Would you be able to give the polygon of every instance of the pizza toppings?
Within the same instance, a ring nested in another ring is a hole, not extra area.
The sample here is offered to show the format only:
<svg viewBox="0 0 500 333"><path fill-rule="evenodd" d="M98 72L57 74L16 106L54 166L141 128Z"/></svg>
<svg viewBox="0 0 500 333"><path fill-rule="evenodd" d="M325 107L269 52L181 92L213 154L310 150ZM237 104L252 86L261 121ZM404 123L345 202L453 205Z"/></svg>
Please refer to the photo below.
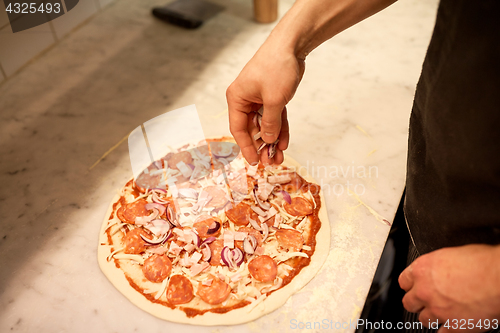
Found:
<svg viewBox="0 0 500 333"><path fill-rule="evenodd" d="M210 164L207 145L204 152L198 148L168 154L164 159L168 163L156 162L149 166L129 188L124 189L120 202L105 231L109 240L120 239L122 248L112 248L109 260L115 259L116 268L128 260L128 265L140 268L141 276L137 279L149 283L143 294L155 294L154 299L171 307L183 309L188 317L201 314L189 308L201 301L216 308L242 306L250 302L254 308L267 294L281 288L308 263L309 258L314 252L314 239L316 231L311 228L311 221L317 221L319 187L315 188L315 196L311 194L310 185L294 172L290 172L284 167L249 166L243 163L237 166L229 164L239 153L233 146L213 145L212 154L217 151L217 164ZM161 172L170 176L174 175L175 181L162 178L166 185L166 189L150 187L159 186L157 176ZM210 174L206 172L200 180L192 177L197 168L201 170L215 170ZM151 282L160 287L151 288ZM192 286L197 286L196 294Z"/></svg>
<svg viewBox="0 0 500 333"><path fill-rule="evenodd" d="M205 188L204 187L203 191L206 192L211 199L205 206L217 208L221 207L226 204L228 200L226 192L220 187L218 186L209 186Z"/></svg>
<svg viewBox="0 0 500 333"><path fill-rule="evenodd" d="M167 300L170 304L175 305L184 304L189 302L193 299L194 295L194 291L193 286L190 280L184 276L178 274L174 275L170 278L166 293Z"/></svg>
<svg viewBox="0 0 500 333"><path fill-rule="evenodd" d="M310 201L307 200L301 197L295 197L291 199L291 204L285 203L283 206L286 212L291 215L294 216L304 216L309 215L313 213L313 206Z"/></svg>
<svg viewBox="0 0 500 333"><path fill-rule="evenodd" d="M154 282L161 282L167 278L170 274L172 269L172 264L169 258L165 255L159 255L155 254L145 260L142 269L144 275L149 281Z"/></svg>
<svg viewBox="0 0 500 333"><path fill-rule="evenodd" d="M182 151L172 155L168 160L168 164L169 168L177 170L179 170L179 166L177 165L180 163L184 163L182 164L187 165L192 164L193 160L193 159L190 152L188 151Z"/></svg>
<svg viewBox="0 0 500 333"><path fill-rule="evenodd" d="M294 229L280 229L276 231L275 235L278 242L281 247L292 252L296 252L301 250L304 242L303 238L302 233Z"/></svg>
<svg viewBox="0 0 500 333"><path fill-rule="evenodd" d="M146 206L148 203L145 199L140 199L136 201L123 206L118 209L117 214L118 218L123 222L131 224L135 224L137 218L141 218L146 217L150 215L150 213Z"/></svg>
<svg viewBox="0 0 500 333"><path fill-rule="evenodd" d="M224 244L222 239L218 239L209 244L209 247L211 251L211 254L210 265L215 266L220 265L221 259L221 253L224 247Z"/></svg>
<svg viewBox="0 0 500 333"><path fill-rule="evenodd" d="M253 206L248 205L247 203L241 202L234 207L226 211L226 217L236 225L240 226L244 226L248 225L250 219L257 220L258 216L252 209Z"/></svg>
<svg viewBox="0 0 500 333"><path fill-rule="evenodd" d="M200 237L204 238L209 237L217 237L220 233L221 221L219 218L205 215L196 220L199 221L194 223L193 227L196 231Z"/></svg>
<svg viewBox="0 0 500 333"><path fill-rule="evenodd" d="M238 267L243 263L244 257L244 253L238 248L232 249L232 251L229 247L225 246L221 252L221 258L225 265L227 265L230 269L234 269Z"/></svg>
<svg viewBox="0 0 500 333"><path fill-rule="evenodd" d="M231 291L231 287L225 282L211 275L208 277L213 280L210 285L207 286L202 283L199 284L197 293L200 298L207 303L211 305L217 305L222 303L228 298Z"/></svg>
<svg viewBox="0 0 500 333"><path fill-rule="evenodd" d="M141 236L149 237L149 235L144 229L136 228L128 232L127 232L124 238L125 248L124 253L129 254L139 254L144 252L146 248L147 244L142 238Z"/></svg>
<svg viewBox="0 0 500 333"><path fill-rule="evenodd" d="M266 255L261 255L252 260L248 265L248 269L251 275L258 281L263 282L267 282L274 281L277 275L277 265L274 260L270 257Z"/></svg>

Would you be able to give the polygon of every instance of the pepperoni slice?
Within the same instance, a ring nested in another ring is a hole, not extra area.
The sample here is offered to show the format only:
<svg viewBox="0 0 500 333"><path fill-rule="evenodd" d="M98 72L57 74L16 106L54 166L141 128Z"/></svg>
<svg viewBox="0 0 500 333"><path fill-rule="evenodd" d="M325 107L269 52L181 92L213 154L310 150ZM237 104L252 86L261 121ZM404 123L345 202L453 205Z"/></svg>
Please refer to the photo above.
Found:
<svg viewBox="0 0 500 333"><path fill-rule="evenodd" d="M194 295L194 290L192 284L189 279L182 275L173 275L170 279L169 284L167 288L166 295L167 299L172 305L176 305L188 303L193 299Z"/></svg>
<svg viewBox="0 0 500 333"><path fill-rule="evenodd" d="M211 254L210 265L215 266L221 265L221 254L223 247L224 249L224 244L222 239L218 239L208 245L211 251Z"/></svg>
<svg viewBox="0 0 500 333"><path fill-rule="evenodd" d="M304 241L303 236L299 231L290 229L280 229L276 231L276 238L280 246L284 248L293 252L301 251Z"/></svg>
<svg viewBox="0 0 500 333"><path fill-rule="evenodd" d="M256 238L257 242L257 246L261 246L262 244L263 237L262 237L261 233L253 228L247 227L241 227L236 231L242 232L246 232L250 235L252 235ZM243 246L243 241L235 241L235 246L237 247L244 252L245 252Z"/></svg>
<svg viewBox="0 0 500 333"><path fill-rule="evenodd" d="M231 287L223 281L209 274L208 278L213 280L210 286L203 285L202 283L199 284L197 293L200 298L207 303L211 305L216 305L221 303L225 301L228 297L231 291Z"/></svg>
<svg viewBox="0 0 500 333"><path fill-rule="evenodd" d="M149 281L157 283L162 281L170 275L172 268L172 264L169 258L165 255L159 255L155 254L145 260L142 269L144 275Z"/></svg>
<svg viewBox="0 0 500 333"><path fill-rule="evenodd" d="M160 187L160 183L162 179L162 174L154 174L151 172L159 170L157 166L153 164L147 168L148 172L147 173L143 171L137 178L135 181L136 188L143 193L148 189L156 188ZM165 188L165 186L162 187Z"/></svg>
<svg viewBox="0 0 500 333"><path fill-rule="evenodd" d="M295 197L291 199L291 204L285 203L284 206L285 211L289 214L293 216L305 216L313 213L313 206L311 202L301 197Z"/></svg>
<svg viewBox="0 0 500 333"><path fill-rule="evenodd" d="M248 268L250 273L257 281L264 282L269 282L274 281L277 275L277 265L272 258L266 255L262 255L255 258L248 264Z"/></svg>
<svg viewBox="0 0 500 333"><path fill-rule="evenodd" d="M141 234L147 237L151 237L144 229L136 228L128 232L127 232L124 238L125 248L124 252L127 254L139 254L144 252L146 248L147 243L140 237Z"/></svg>
<svg viewBox="0 0 500 333"><path fill-rule="evenodd" d="M196 231L200 237L204 238L211 237L218 237L220 233L222 226L221 220L219 218L210 216L208 215L204 215L197 218L197 222L194 223L193 226ZM211 233L208 233L208 231L215 223L216 222L220 223L219 224L219 229Z"/></svg>
<svg viewBox="0 0 500 333"><path fill-rule="evenodd" d="M217 186L209 186L205 188L204 187L203 191L208 193L208 194L211 198L211 200L207 203L206 207L210 207L217 208L221 207L226 204L228 200L226 191L224 191L221 187Z"/></svg>
<svg viewBox="0 0 500 333"><path fill-rule="evenodd" d="M135 224L135 217L141 217L150 215L150 211L144 207L148 203L145 199L140 199L132 203L127 204L119 208L117 212L117 217L123 222L131 224Z"/></svg>
<svg viewBox="0 0 500 333"><path fill-rule="evenodd" d="M226 215L235 225L242 226L246 226L249 222L249 217L258 222L258 216L251 208L248 204L242 202L234 207L226 211Z"/></svg>
<svg viewBox="0 0 500 333"><path fill-rule="evenodd" d="M190 152L186 151L182 151L172 155L168 160L168 164L169 168L173 169L178 170L177 164L180 162L184 162L186 164L192 164L193 160L193 159Z"/></svg>

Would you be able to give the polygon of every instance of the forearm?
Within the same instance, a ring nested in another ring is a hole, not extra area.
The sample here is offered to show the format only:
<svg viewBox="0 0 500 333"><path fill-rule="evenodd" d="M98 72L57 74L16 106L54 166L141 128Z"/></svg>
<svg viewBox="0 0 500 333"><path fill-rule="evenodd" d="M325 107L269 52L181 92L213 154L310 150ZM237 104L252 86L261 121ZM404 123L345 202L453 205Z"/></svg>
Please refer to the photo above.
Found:
<svg viewBox="0 0 500 333"><path fill-rule="evenodd" d="M275 28L268 39L272 41L296 55L298 59L303 59L314 49L322 43L335 35L370 16L385 8L397 0L297 0L295 3Z"/></svg>

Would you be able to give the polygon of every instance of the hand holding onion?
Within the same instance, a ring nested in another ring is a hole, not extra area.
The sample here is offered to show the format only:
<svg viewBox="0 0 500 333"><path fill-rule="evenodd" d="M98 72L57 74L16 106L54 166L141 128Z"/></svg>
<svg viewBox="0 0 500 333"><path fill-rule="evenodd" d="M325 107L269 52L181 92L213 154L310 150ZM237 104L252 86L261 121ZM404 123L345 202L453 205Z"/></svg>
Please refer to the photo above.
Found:
<svg viewBox="0 0 500 333"><path fill-rule="evenodd" d="M297 58L294 53L292 48L287 48L280 40L279 34L273 32L270 36L244 68L236 79L227 90L227 96L229 115L230 129L244 156L251 165L260 161L265 164L279 164L283 162L283 151L288 147L289 137L289 132L286 108L286 104L291 100L299 84L305 69L304 61ZM269 153L269 149L262 149L257 152L264 142L269 145L276 142L275 151ZM256 122L257 111L263 106L262 117Z"/></svg>

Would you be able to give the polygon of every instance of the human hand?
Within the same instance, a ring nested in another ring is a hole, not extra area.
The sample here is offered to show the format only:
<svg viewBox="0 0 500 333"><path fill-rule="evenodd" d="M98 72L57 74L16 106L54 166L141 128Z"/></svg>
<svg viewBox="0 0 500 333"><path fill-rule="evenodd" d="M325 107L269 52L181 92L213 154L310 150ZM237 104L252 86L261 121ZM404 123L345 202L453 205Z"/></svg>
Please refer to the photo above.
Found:
<svg viewBox="0 0 500 333"><path fill-rule="evenodd" d="M500 320L500 246L468 245L459 247L446 248L431 252L418 258L402 272L399 278L399 284L406 292L402 302L408 312L420 312L419 319L424 326L428 327L430 323L439 320L439 324L449 324L440 327L438 333L449 332L462 332L464 329L457 329L464 323L462 327L469 328L471 332L485 332L495 327L479 327L478 323L483 324L486 318L491 323L495 318L498 324ZM457 321L459 325L454 325Z"/></svg>
<svg viewBox="0 0 500 333"><path fill-rule="evenodd" d="M236 79L227 90L226 94L228 103L230 130L247 161L251 164L261 161L265 164L279 164L283 162L283 151L288 147L289 139L289 131L286 106L293 96L303 75L305 68L304 60L298 59L291 50L287 51L280 42L274 39L272 34L247 64ZM278 139L276 154L272 159L268 157L266 148L259 156L256 150L262 142L273 143ZM263 105L263 111L260 130L262 139L254 140L254 135L260 131L253 121L255 113Z"/></svg>

